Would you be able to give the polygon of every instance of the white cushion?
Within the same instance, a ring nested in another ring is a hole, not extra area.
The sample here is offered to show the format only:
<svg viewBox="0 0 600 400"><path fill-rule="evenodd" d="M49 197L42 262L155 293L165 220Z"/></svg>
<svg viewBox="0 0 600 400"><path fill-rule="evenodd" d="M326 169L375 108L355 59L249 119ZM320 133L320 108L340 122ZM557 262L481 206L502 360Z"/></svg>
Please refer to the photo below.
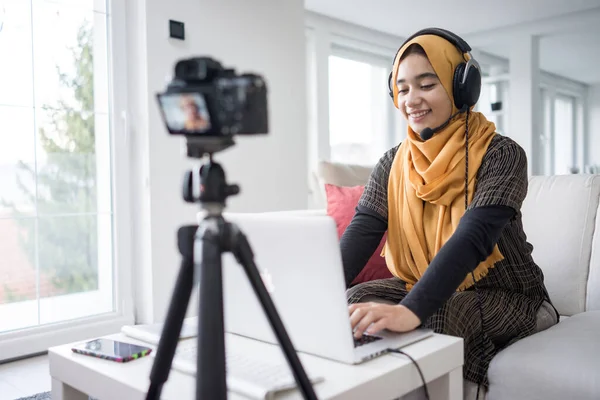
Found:
<svg viewBox="0 0 600 400"><path fill-rule="evenodd" d="M600 176L588 175L565 175L563 176L535 176L530 179L528 194L522 207L524 228L529 242L534 246L533 255L535 261L544 272L545 281L551 300L561 315L571 315L585 311L589 265L592 249L592 238L595 227L595 219L599 204L600 190Z"/></svg>
<svg viewBox="0 0 600 400"><path fill-rule="evenodd" d="M363 186L367 183L374 166L356 165L324 161L319 162L317 172L320 179L323 183L332 184L338 186Z"/></svg>
<svg viewBox="0 0 600 400"><path fill-rule="evenodd" d="M599 207L596 218L596 224L594 236L592 244L592 251L590 263L590 269L588 281L586 310L600 310L600 209Z"/></svg>

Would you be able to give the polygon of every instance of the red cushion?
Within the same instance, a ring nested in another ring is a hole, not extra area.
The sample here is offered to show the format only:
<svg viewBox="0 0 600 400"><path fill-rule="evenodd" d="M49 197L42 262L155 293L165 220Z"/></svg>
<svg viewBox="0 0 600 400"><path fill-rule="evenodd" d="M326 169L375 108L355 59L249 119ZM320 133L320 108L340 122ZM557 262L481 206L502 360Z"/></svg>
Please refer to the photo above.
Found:
<svg viewBox="0 0 600 400"><path fill-rule="evenodd" d="M345 230L350 223L355 213L355 209L364 190L364 186L342 187L330 184L325 184L327 200L327 214L335 220L337 227L338 237L341 238ZM361 272L354 280L352 285L373 280L393 277L385 264L385 258L380 255L386 240L387 232L385 233L379 245Z"/></svg>

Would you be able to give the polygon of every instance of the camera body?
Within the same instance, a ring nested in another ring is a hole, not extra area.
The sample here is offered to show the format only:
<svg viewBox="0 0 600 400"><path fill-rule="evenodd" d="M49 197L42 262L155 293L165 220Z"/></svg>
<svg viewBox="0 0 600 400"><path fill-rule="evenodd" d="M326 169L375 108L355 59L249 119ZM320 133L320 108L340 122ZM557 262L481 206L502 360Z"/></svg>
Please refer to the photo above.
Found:
<svg viewBox="0 0 600 400"><path fill-rule="evenodd" d="M178 61L174 67L175 76L164 92L156 94L164 124L171 135L184 135L195 142L206 140L213 142L219 138L230 140L235 135L266 134L269 128L268 119L267 89L265 80L260 75L248 73L237 75L233 69L226 69L217 61L208 57L197 57Z"/></svg>

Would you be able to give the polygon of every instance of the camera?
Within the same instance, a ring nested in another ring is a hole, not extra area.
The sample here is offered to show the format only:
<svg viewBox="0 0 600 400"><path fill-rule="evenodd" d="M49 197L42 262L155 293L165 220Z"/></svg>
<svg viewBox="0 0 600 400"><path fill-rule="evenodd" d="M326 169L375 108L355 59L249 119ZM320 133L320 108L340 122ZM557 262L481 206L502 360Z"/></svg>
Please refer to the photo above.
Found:
<svg viewBox="0 0 600 400"><path fill-rule="evenodd" d="M196 57L178 61L174 68L174 76L164 92L156 94L164 124L171 135L184 135L188 140L197 143L206 143L218 141L232 141L233 135L268 134L268 111L266 83L262 76L250 73L236 74L235 69L225 69L221 63L211 57Z"/></svg>

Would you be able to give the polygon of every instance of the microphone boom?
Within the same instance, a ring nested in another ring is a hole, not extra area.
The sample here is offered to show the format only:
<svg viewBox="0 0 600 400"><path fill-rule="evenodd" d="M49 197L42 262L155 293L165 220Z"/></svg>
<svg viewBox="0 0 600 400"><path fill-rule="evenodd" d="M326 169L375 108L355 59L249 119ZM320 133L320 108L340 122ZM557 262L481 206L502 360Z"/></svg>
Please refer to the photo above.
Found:
<svg viewBox="0 0 600 400"><path fill-rule="evenodd" d="M433 129L428 127L424 128L419 135L423 141L426 141L430 139L434 134L443 129L448 125L453 118L462 112L463 112L467 111L466 110L463 106L458 112L454 114L447 120L441 125Z"/></svg>

